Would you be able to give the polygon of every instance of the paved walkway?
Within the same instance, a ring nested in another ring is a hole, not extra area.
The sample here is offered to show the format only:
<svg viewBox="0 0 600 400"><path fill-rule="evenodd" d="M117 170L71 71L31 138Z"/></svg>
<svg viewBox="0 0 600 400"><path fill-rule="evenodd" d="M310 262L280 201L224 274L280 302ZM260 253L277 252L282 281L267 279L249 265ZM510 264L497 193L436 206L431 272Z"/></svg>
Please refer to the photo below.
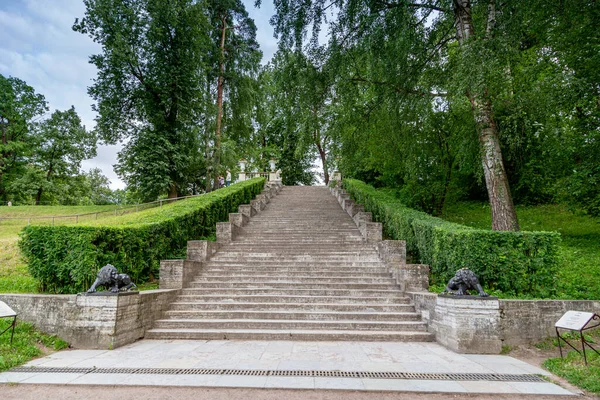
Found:
<svg viewBox="0 0 600 400"><path fill-rule="evenodd" d="M25 367L34 367L35 372L7 372L0 374L0 383L90 385L227 387L236 388L327 389L454 393L484 393L568 395L572 393L550 382L515 382L524 375L536 375L551 376L548 372L508 356L472 355L459 355L434 343L367 342L233 341L143 340L111 351L97 350L66 350L29 362ZM349 378L314 376L315 371L340 371L439 374L428 375L428 379L410 379L410 375L404 374L402 379L390 378ZM312 376L272 376L278 373L254 376L224 373L197 373L202 368L228 370L313 371ZM469 380L462 378L449 380L447 373L464 374L494 374L494 380L481 380L486 375L475 375ZM62 372L41 372L41 367L54 368L67 368ZM169 369L193 369L196 373L172 373ZM140 372L135 369L162 368L162 370ZM90 368L114 369L90 373ZM520 375L511 380L506 374Z"/></svg>

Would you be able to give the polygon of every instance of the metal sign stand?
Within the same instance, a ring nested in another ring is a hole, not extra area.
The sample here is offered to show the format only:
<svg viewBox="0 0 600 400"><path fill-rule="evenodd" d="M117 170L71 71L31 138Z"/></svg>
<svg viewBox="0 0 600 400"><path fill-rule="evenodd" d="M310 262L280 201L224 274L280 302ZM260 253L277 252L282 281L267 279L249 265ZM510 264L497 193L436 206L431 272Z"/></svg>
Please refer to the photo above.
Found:
<svg viewBox="0 0 600 400"><path fill-rule="evenodd" d="M17 313L13 310L5 303L1 301L0 302L0 318L8 318L13 317L13 320L11 324L3 331L0 334L1 335L8 331L8 330L12 328L11 338L10 342L12 346L13 341L17 318Z"/></svg>
<svg viewBox="0 0 600 400"><path fill-rule="evenodd" d="M556 322L555 326L561 358L563 358L563 352L562 350L561 341L565 343L580 354L583 354L585 365L587 366L586 346L599 355L600 355L600 352L593 347L585 338L584 331L595 328L600 327L600 314L585 312L569 311L563 315L560 320ZM570 331L574 331L579 333L582 347L581 351L575 347L565 338L560 333L559 329L564 329Z"/></svg>

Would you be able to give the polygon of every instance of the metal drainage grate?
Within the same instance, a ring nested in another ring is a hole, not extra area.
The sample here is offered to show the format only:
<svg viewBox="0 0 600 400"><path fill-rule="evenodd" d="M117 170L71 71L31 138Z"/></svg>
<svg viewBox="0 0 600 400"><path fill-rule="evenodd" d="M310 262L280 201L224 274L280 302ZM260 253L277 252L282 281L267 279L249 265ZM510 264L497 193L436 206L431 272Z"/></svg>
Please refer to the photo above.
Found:
<svg viewBox="0 0 600 400"><path fill-rule="evenodd" d="M39 373L65 373L88 374L149 374L172 375L224 375L257 376L298 377L321 377L344 378L380 379L419 380L477 381L531 382L546 382L542 378L536 375L524 374L499 374L477 373L423 373L399 372L338 371L302 370L255 370L233 369L211 369L189 368L185 369L171 368L73 368L69 367L59 368L35 366L31 367L15 367L10 372Z"/></svg>

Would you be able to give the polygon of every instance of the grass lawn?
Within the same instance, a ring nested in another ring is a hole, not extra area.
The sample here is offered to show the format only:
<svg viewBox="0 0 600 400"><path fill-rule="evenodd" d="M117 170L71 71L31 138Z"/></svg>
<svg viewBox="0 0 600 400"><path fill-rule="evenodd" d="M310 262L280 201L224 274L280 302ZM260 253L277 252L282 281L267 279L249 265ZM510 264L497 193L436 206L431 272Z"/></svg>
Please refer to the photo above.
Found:
<svg viewBox="0 0 600 400"><path fill-rule="evenodd" d="M572 350L566 354L565 345L563 343L563 354L565 354L565 358L558 357L550 358L544 361L542 365L552 373L565 379L572 384L600 396L600 356L589 349L586 350L588 365L586 366L584 362L583 356ZM586 340L593 344L596 349L600 351L600 329L596 328L589 331L585 334ZM535 346L542 349L556 349L558 346L556 338L548 338ZM576 348L581 349L581 344L578 333L568 333L569 340Z"/></svg>
<svg viewBox="0 0 600 400"><path fill-rule="evenodd" d="M46 355L54 351L60 350L68 347L68 343L57 337L44 334L36 330L31 324L21 321L17 322L12 346L10 343L11 331L12 329L0 336L0 372L4 371L29 361L34 358ZM10 325L13 319L0 319L0 333Z"/></svg>
<svg viewBox="0 0 600 400"><path fill-rule="evenodd" d="M0 207L0 240L8 239L11 240L16 240L20 230L29 223L33 225L48 225L53 223L52 217L63 217L54 219L54 224L59 225L70 224L75 223L75 217L64 218L70 216L94 213L93 215L78 217L77 219L81 221L91 220L96 218L95 213L102 213L97 217L102 219L104 215L110 215L110 212L118 208L118 206L112 205L93 205L91 206L14 206L10 207L4 206ZM6 218L18 218L16 219L4 219Z"/></svg>
<svg viewBox="0 0 600 400"><path fill-rule="evenodd" d="M529 231L556 231L562 234L562 241L559 252L559 271L557 277L555 298L566 299L600 299L600 218L594 218L569 211L564 205L543 205L541 206L516 206L521 229ZM478 228L491 229L491 217L489 205L483 203L469 202L464 202L447 207L444 211L442 218L454 222Z"/></svg>

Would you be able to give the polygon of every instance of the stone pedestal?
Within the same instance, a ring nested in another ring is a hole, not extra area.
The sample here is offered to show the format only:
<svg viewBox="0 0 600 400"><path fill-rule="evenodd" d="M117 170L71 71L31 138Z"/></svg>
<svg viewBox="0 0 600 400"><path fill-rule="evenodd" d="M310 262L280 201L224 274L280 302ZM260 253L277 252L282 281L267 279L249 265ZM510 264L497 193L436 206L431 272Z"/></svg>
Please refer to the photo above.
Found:
<svg viewBox="0 0 600 400"><path fill-rule="evenodd" d="M501 353L502 343L500 336L500 310L498 298L492 297L487 297L440 295L436 298L435 318L432 322L436 337L439 343L458 353L487 354L497 354Z"/></svg>
<svg viewBox="0 0 600 400"><path fill-rule="evenodd" d="M429 289L429 271L430 269L428 265L420 264L392 264L392 272L397 283L403 292L412 291L417 291L415 292L426 291Z"/></svg>

